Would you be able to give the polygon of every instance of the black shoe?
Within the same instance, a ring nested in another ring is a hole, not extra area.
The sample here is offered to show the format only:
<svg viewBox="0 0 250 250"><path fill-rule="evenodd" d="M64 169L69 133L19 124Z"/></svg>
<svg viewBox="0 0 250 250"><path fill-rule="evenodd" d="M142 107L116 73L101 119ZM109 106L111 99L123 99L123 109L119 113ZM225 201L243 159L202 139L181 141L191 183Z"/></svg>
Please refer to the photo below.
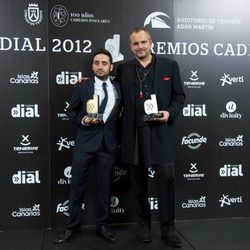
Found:
<svg viewBox="0 0 250 250"><path fill-rule="evenodd" d="M162 235L162 240L164 241L170 246L178 248L178 247L182 247L182 243L180 239L175 233L176 232L172 232L172 231L164 235Z"/></svg>
<svg viewBox="0 0 250 250"><path fill-rule="evenodd" d="M140 242L148 243L152 241L150 229L146 227L139 227L139 228L136 235L137 240L142 241Z"/></svg>
<svg viewBox="0 0 250 250"><path fill-rule="evenodd" d="M96 230L96 234L101 237L105 240L112 243L116 243L117 241L115 237L113 236L111 232L109 232L105 226L100 226L102 227L98 227Z"/></svg>
<svg viewBox="0 0 250 250"><path fill-rule="evenodd" d="M54 243L58 244L61 243L69 242L76 234L81 232L81 229L79 228L80 229L72 230L67 229L63 231L64 232L57 237L59 238L54 239Z"/></svg>

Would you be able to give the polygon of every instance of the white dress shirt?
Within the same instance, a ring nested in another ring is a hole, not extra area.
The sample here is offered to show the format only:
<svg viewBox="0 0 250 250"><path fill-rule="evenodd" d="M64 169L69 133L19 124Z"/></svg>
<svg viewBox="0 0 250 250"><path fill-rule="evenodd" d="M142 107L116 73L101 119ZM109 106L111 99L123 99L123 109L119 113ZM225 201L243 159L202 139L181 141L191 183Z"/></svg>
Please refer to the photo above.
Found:
<svg viewBox="0 0 250 250"><path fill-rule="evenodd" d="M106 86L108 94L108 99L106 107L103 114L103 122L105 123L109 116L115 104L116 97L116 93L115 88L111 82L109 78L105 81L102 81L102 80L96 77L95 78L94 89L94 93L95 95L99 95L100 104L101 104L104 98L104 93L103 88L102 86L103 82L106 82L107 86Z"/></svg>

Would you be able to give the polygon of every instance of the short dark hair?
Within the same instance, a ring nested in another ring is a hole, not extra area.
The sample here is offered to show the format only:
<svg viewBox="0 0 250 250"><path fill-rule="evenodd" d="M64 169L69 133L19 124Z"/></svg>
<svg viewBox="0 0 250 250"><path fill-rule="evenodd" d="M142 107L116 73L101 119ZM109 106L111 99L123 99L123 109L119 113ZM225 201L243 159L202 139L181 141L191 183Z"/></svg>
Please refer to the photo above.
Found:
<svg viewBox="0 0 250 250"><path fill-rule="evenodd" d="M95 56L100 54L104 54L104 55L108 56L111 64L113 63L112 58L112 57L111 53L107 50L103 48L100 48L96 50L93 55L92 60L92 64L94 60L94 58Z"/></svg>
<svg viewBox="0 0 250 250"><path fill-rule="evenodd" d="M130 32L129 37L129 41L130 43L130 38L133 33L138 33L142 31L143 31L147 34L149 39L151 39L151 36L149 32L146 28L142 27L137 27L135 28Z"/></svg>

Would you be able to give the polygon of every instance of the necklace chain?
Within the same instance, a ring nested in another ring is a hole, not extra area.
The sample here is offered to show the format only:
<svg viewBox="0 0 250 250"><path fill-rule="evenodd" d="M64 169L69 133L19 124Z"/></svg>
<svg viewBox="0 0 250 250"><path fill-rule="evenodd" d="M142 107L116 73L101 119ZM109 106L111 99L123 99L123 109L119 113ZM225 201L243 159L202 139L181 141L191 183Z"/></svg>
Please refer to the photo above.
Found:
<svg viewBox="0 0 250 250"><path fill-rule="evenodd" d="M144 75L143 78L141 78L138 70L138 65L136 65L136 72L139 82L139 98L142 99L144 98L144 95L142 89L143 82L144 82L151 70L154 63L153 60L154 60L153 58L150 66L148 70Z"/></svg>

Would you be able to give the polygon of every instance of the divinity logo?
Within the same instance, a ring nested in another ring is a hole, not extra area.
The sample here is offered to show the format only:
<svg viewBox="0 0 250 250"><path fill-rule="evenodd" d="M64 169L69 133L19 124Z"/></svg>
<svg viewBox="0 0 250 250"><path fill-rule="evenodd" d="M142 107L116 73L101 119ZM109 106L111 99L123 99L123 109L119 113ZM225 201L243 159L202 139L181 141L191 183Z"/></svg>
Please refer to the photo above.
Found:
<svg viewBox="0 0 250 250"><path fill-rule="evenodd" d="M110 212L113 214L124 214L125 210L125 209L118 206L119 205L119 201L118 197L114 196L111 196L110 201L110 209L111 207Z"/></svg>
<svg viewBox="0 0 250 250"><path fill-rule="evenodd" d="M147 18L146 18L144 23L144 27L147 25L151 25L152 28L168 29L172 28L166 23L168 22L165 21L161 18L158 16L164 16L166 20L171 18L166 14L162 12L154 12L147 16Z"/></svg>
<svg viewBox="0 0 250 250"><path fill-rule="evenodd" d="M229 198L228 196L230 195L226 195L222 194L222 196L219 201L221 203L220 206L220 207L224 207L224 205L226 205L231 206L232 204L239 203L243 203L242 198L242 196L237 197L233 198Z"/></svg>
<svg viewBox="0 0 250 250"><path fill-rule="evenodd" d="M220 114L220 118L225 119L229 118L230 119L240 119L242 118L242 114L235 112L237 108L237 106L235 102L233 101L229 101L226 105L226 109L228 113L224 112Z"/></svg>
<svg viewBox="0 0 250 250"><path fill-rule="evenodd" d="M221 85L222 86L224 87L227 83L227 85L232 85L234 83L244 83L244 76L232 77L230 77L230 74L223 73L225 74L221 77L220 81L222 82Z"/></svg>
<svg viewBox="0 0 250 250"><path fill-rule="evenodd" d="M71 184L72 175L71 170L72 172L72 168L71 166L67 166L64 170L64 174L65 178L60 178L57 182L58 185L64 185Z"/></svg>

